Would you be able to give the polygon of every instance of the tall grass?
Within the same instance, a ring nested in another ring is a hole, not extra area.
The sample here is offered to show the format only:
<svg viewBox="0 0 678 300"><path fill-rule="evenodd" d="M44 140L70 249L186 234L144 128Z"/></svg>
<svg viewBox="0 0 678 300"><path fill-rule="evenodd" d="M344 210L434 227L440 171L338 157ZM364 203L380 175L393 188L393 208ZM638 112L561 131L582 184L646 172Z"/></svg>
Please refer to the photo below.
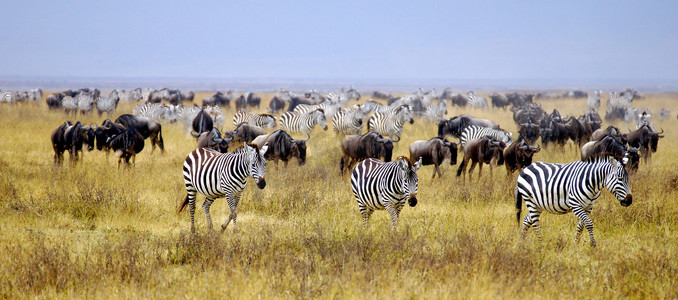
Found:
<svg viewBox="0 0 678 300"><path fill-rule="evenodd" d="M180 124L163 124L166 153L152 152L148 146L138 157L134 170L117 169L116 157L95 151L85 153L79 163L53 166L49 133L66 119L77 120L60 112L48 111L44 103L15 105L0 105L0 282L0 297L176 298L180 296L222 298L479 298L513 297L586 298L678 298L675 276L678 272L678 202L677 142L676 119L655 123L667 131L649 165L642 163L639 172L630 178L635 202L625 209L606 191L594 206L592 217L599 246L592 250L585 239L577 245L573 241L576 219L573 215L542 215L542 241L538 242L533 232L520 242L513 197L516 174L509 178L500 166L490 179L487 168L470 183L455 177L456 166L443 165L443 178L431 180L433 167L420 169L419 205L402 211L397 231L391 231L388 213L375 212L366 231L349 187L349 175L339 175L339 139L317 128L308 144L308 161L303 167L292 161L288 167L267 165L267 188L260 190L250 183L239 204L239 232L209 233L200 207L196 215L197 234L190 234L188 213L177 215L175 210L185 195L181 166L186 155L194 148L195 141ZM414 125L407 124L394 155L407 155L408 144L415 140L432 138L437 132L436 124L418 119ZM505 129L517 132L509 111L450 108L449 116L465 113L496 120ZM579 152L568 144L565 149L549 148L537 154L535 160L566 162L576 160ZM540 101L547 112L556 107L564 114L580 115L586 107L583 100ZM654 94L636 104L657 111L664 106L678 112L675 94ZM215 222L224 222L228 207L221 198L214 203L212 213ZM95 115L77 115L85 123L104 121ZM121 105L116 114L131 112L132 105ZM617 123L620 128L634 128L634 124ZM195 99L201 99L208 93L198 93ZM227 121L235 113L227 110Z"/></svg>

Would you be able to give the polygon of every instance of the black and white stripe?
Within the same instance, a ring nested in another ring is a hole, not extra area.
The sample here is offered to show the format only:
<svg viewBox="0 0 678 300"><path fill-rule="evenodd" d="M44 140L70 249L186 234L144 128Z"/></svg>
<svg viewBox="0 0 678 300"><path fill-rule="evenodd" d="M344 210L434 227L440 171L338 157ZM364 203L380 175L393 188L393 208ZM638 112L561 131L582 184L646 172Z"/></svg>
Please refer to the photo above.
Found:
<svg viewBox="0 0 678 300"><path fill-rule="evenodd" d="M310 133L317 123L325 130L327 130L327 124L325 115L323 109L317 109L308 113L302 113L293 111L291 112L285 112L279 119L281 129L282 129L291 134L291 133L300 132L306 136L307 141L310 137Z"/></svg>
<svg viewBox="0 0 678 300"><path fill-rule="evenodd" d="M499 141L504 142L508 146L513 142L512 137L512 133L499 129L494 129L476 125L470 125L463 130L460 136L460 143L463 147L468 142L474 139L479 139L485 136L489 136Z"/></svg>
<svg viewBox="0 0 678 300"><path fill-rule="evenodd" d="M541 213L545 211L557 214L572 212L579 218L575 238L577 242L584 227L588 229L592 247L596 244L593 233L593 224L589 216L594 203L600 196L602 187L607 188L620 202L624 207L632 204L632 196L629 181L629 176L622 163L610 157L597 157L586 161L579 161L563 164L536 162L523 169L517 180L515 194L518 222L520 222L520 213L524 199L528 212L523 221L521 237L523 238L530 227L534 227L540 239L540 227L539 218Z"/></svg>
<svg viewBox="0 0 678 300"><path fill-rule="evenodd" d="M251 125L254 125L271 130L275 129L276 125L275 117L269 114L260 114L252 113L246 110L240 110L234 115L233 119L234 127L241 123L247 123Z"/></svg>
<svg viewBox="0 0 678 300"><path fill-rule="evenodd" d="M361 133L363 125L363 120L365 115L363 109L364 107L361 105L355 105L351 108L346 108L342 109L333 116L332 121L333 129L335 134L344 135L356 135Z"/></svg>
<svg viewBox="0 0 678 300"><path fill-rule="evenodd" d="M437 105L430 104L432 105L427 106L426 109L425 115L427 119L431 121L438 122L444 119L444 117L447 113L446 99L442 99Z"/></svg>
<svg viewBox="0 0 678 300"><path fill-rule="evenodd" d="M211 205L217 198L226 197L230 212L228 217L221 227L222 233L232 219L236 231L237 206L243 191L247 184L247 177L252 176L260 189L265 188L265 168L266 162L263 156L269 145L264 145L260 150L255 146L246 145L232 153L222 153L206 148L198 148L188 155L183 165L183 172L187 196L178 210L179 214L188 203L191 220L191 231L195 231L194 220L196 193L200 193L206 197L203 207L209 229L213 229L209 210Z"/></svg>
<svg viewBox="0 0 678 300"><path fill-rule="evenodd" d="M375 113L369 118L368 125L368 131L373 131L385 136L390 136L388 137L396 136L398 139L394 141L399 141L403 126L406 121L413 123L411 107L407 105L403 105L396 108L393 112Z"/></svg>
<svg viewBox="0 0 678 300"><path fill-rule="evenodd" d="M391 216L393 229L396 228L398 218L406 200L409 200L409 205L414 207L417 203L418 178L416 172L421 166L421 159L413 165L407 158L401 156L395 161L386 163L380 160L373 158L369 158L357 164L352 173L351 178L351 182L352 190L363 218L363 226L366 227L372 213L376 210L380 210L385 209Z"/></svg>
<svg viewBox="0 0 678 300"><path fill-rule="evenodd" d="M476 108L488 108L488 104L486 98L484 97L477 97L473 91L469 91L467 94L468 105L469 105Z"/></svg>

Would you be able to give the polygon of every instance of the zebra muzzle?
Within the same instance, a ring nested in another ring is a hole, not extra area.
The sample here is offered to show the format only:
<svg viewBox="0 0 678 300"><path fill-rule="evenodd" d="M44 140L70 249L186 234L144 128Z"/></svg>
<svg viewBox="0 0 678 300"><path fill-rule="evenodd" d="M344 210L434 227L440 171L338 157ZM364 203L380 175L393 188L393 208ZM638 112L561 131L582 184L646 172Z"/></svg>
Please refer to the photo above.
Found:
<svg viewBox="0 0 678 300"><path fill-rule="evenodd" d="M411 207L415 207L417 203L416 194L411 194L408 200L408 202Z"/></svg>
<svg viewBox="0 0 678 300"><path fill-rule="evenodd" d="M627 194L624 200L620 201L621 205L625 207L630 206L632 203L632 196L631 194Z"/></svg>
<svg viewBox="0 0 678 300"><path fill-rule="evenodd" d="M264 178L262 176L257 183L257 187L260 189L264 189L266 185L266 182Z"/></svg>

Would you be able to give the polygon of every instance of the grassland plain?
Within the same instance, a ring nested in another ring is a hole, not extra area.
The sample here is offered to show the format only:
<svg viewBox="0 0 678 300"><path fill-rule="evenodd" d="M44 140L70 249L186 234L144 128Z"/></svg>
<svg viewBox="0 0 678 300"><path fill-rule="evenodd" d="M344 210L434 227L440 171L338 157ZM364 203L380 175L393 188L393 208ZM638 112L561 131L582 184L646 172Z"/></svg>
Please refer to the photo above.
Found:
<svg viewBox="0 0 678 300"><path fill-rule="evenodd" d="M267 166L267 188L260 190L249 184L240 203L237 234L230 229L223 234L208 232L200 207L196 214L197 234L190 235L188 213L176 214L176 209L185 196L180 166L196 142L180 124L162 124L166 151L151 153L148 143L132 170L117 169L116 157L96 151L86 152L78 165L53 166L50 132L66 120L101 123L105 119L94 114L73 116L49 110L43 102L0 106L0 297L5 298L340 298L417 298L434 299L465 298L678 298L678 134L676 117L654 123L666 131L650 164L641 164L639 172L630 178L635 202L625 209L606 190L595 206L592 215L599 247L592 249L585 238L578 245L573 242L576 220L573 215L542 215L543 240L538 242L533 232L521 243L513 198L515 178L508 178L503 167L470 184L454 177L455 166L443 165L443 178L431 181L432 166L420 169L419 205L404 208L395 233L385 212L375 212L367 230L362 230L361 219L350 189L349 176L339 175L339 140L330 131L315 130L308 144L307 165ZM437 134L436 124L421 119L406 127L394 154L407 155L408 144L415 140L429 138ZM497 121L504 129L517 132L510 111L498 109L480 110L451 108L447 117L465 113ZM678 94L651 94L633 106L648 107L655 112L666 106L678 112ZM585 100L562 99L539 101L547 112L557 107L563 114L580 115L585 109ZM535 160L566 162L578 159L578 150L570 145L562 149L549 148L535 155ZM221 198L212 207L213 222L223 222L228 207ZM132 111L131 103L119 106L115 116ZM272 95L263 93L262 112ZM634 124L616 123L621 128L634 128ZM233 110L226 112L226 120L232 120ZM209 93L197 93L196 99L201 99ZM227 121L226 130L234 127Z"/></svg>

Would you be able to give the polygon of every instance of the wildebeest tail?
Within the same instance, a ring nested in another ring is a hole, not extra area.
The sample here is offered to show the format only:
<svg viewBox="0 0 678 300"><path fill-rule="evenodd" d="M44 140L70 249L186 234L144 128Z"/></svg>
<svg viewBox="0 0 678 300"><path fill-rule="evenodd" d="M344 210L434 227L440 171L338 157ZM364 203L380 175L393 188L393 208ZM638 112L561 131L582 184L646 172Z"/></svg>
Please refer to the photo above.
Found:
<svg viewBox="0 0 678 300"><path fill-rule="evenodd" d="M158 141L157 143L162 152L164 152L164 142L162 137L162 133L161 124L158 124L159 131L158 132Z"/></svg>
<svg viewBox="0 0 678 300"><path fill-rule="evenodd" d="M460 176L467 162L466 158L465 160L464 158L458 168L456 176Z"/></svg>
<svg viewBox="0 0 678 300"><path fill-rule="evenodd" d="M179 207L177 211L177 214L180 214L184 208L188 203L189 202L189 198L188 194L187 194L184 200L184 201Z"/></svg>

